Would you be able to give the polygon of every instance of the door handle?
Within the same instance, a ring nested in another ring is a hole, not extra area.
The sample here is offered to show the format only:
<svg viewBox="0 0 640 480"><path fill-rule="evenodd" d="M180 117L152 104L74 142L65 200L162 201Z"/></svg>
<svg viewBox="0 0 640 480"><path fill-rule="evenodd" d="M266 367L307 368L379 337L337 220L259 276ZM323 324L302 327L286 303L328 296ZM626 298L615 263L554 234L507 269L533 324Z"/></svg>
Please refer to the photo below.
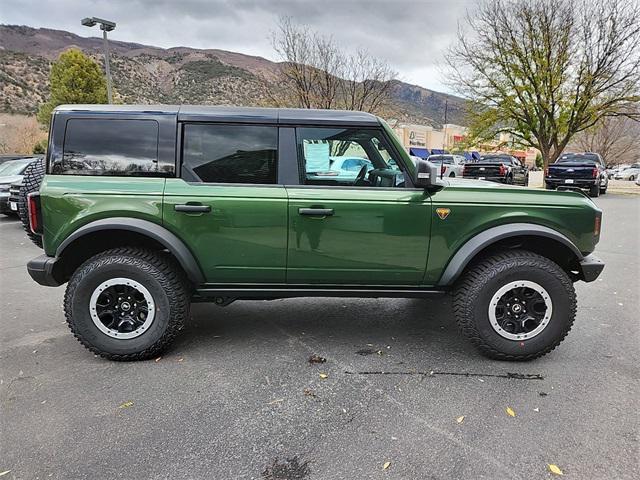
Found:
<svg viewBox="0 0 640 480"><path fill-rule="evenodd" d="M173 207L176 212L195 213L207 213L211 211L211 206L207 205L183 204L178 204Z"/></svg>
<svg viewBox="0 0 640 480"><path fill-rule="evenodd" d="M297 212L301 215L310 216L330 216L334 214L334 209L320 208L299 208Z"/></svg>

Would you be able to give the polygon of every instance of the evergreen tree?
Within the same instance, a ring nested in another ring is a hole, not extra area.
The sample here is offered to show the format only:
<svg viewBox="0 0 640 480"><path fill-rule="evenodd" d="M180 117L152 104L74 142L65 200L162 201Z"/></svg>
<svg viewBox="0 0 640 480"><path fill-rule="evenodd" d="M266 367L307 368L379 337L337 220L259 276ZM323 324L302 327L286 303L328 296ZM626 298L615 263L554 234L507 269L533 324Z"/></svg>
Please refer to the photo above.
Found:
<svg viewBox="0 0 640 480"><path fill-rule="evenodd" d="M107 96L106 79L99 65L92 59L76 49L70 49L60 54L58 60L53 63L50 73L50 96L48 101L41 106L37 114L38 122L49 125L51 113L56 106L63 104L94 104L107 103Z"/></svg>

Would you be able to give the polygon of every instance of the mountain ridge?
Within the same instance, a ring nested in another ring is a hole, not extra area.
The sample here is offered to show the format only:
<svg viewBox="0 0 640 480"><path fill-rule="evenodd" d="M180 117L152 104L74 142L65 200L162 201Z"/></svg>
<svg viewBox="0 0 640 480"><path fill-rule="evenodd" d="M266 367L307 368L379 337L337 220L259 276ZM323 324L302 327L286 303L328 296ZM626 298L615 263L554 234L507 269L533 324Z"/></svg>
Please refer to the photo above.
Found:
<svg viewBox="0 0 640 480"><path fill-rule="evenodd" d="M277 80L280 63L261 57L214 48L202 49L183 46L167 48L109 39L113 85L124 103L191 103L195 104L268 105L270 86ZM78 48L103 65L102 38L86 37L62 30L13 25L0 25L0 112L33 114L47 98L49 65L62 52L73 47ZM464 124L464 100L456 96L431 90L393 79L390 102L384 116L403 122L438 126L444 122L445 101L448 104L447 123Z"/></svg>

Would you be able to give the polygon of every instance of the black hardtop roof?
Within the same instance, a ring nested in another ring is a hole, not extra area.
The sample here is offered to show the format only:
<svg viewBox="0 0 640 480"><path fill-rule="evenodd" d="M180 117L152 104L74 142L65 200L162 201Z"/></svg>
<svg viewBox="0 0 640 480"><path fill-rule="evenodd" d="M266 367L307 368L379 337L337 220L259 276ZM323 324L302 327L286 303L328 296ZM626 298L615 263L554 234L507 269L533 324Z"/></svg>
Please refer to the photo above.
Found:
<svg viewBox="0 0 640 480"><path fill-rule="evenodd" d="M376 126L380 124L379 118L369 113L356 111L277 108L219 106L169 105L79 105L62 105L56 108L55 112L80 113L170 114L177 114L179 121L223 122L236 123L244 123L313 125Z"/></svg>

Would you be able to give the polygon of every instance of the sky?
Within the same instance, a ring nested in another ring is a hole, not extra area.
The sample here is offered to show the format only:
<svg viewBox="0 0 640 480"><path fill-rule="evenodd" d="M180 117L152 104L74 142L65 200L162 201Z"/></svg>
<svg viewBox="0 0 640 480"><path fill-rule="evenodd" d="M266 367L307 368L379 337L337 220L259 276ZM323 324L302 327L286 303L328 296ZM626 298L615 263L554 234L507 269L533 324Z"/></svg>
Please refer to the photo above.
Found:
<svg viewBox="0 0 640 480"><path fill-rule="evenodd" d="M198 48L216 48L260 56L279 61L271 45L270 36L280 16L289 16L297 23L306 25L324 35L331 36L348 52L363 48L387 61L403 81L439 91L450 91L445 84L443 60L447 47L454 41L458 27L468 9L473 9L474 0L196 0L0 0L0 23L25 25L66 30L84 36L99 36L101 32L95 26L92 30L79 24L82 17L93 16L115 21L118 27L108 35L113 39L163 47L184 46Z"/></svg>

